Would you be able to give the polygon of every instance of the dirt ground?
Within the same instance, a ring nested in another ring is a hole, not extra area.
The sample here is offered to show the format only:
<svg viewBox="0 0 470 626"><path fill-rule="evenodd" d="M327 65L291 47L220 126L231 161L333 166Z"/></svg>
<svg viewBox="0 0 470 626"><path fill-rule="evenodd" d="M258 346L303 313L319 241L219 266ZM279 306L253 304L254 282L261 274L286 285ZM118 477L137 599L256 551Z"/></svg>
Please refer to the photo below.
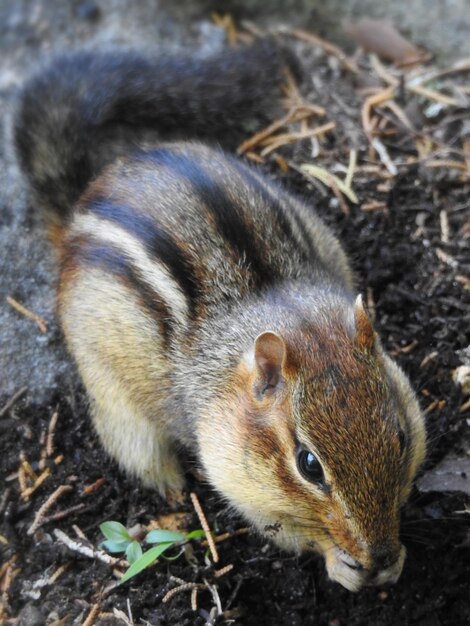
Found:
<svg viewBox="0 0 470 626"><path fill-rule="evenodd" d="M415 491L403 514L402 535L408 554L403 574L395 587L368 589L354 595L327 579L321 559L314 555L298 557L283 553L245 528L245 522L227 510L216 494L190 476L190 487L196 492L211 528L221 539L218 545L220 561L214 565L205 545L195 541L176 561L162 560L123 586L115 587L123 563L107 564L82 552L95 549L103 539L98 524L114 519L128 526L156 524L168 528L179 522L182 528L192 530L201 526L189 497L172 507L122 474L104 454L88 420L85 394L73 369L57 369L54 391L39 395L16 384L17 400L9 393L0 398L0 471L3 485L0 500L2 621L11 626L85 624L150 624L154 626L182 626L211 624L311 626L408 625L441 626L470 623L468 497L459 491ZM291 37L289 41L301 58L305 78L299 94L291 86L289 100L321 107L307 122L287 122L282 131L291 133L291 142L262 155L269 145L254 144L245 156L311 203L339 236L352 259L361 289L376 315L376 326L385 346L409 375L427 416L429 452L423 473L428 475L448 454L468 459L470 407L467 396L451 377L454 369L469 364L470 280L470 144L468 71L439 74L427 86L430 92L423 96L412 91L400 77L423 76L432 66L401 70L375 64L365 54L346 64L334 51ZM351 184L345 192L302 170L302 164L314 163L343 180L357 158ZM386 77L399 76L389 109L382 103L368 112L365 99L387 87ZM61 339L52 317L47 317L49 340L60 351ZM296 141L292 134L330 123L322 133ZM26 320L39 339L43 334L33 320ZM35 223L30 207L22 219ZM70 539L68 548L60 538L62 531ZM168 595L169 590L182 586L177 593Z"/></svg>

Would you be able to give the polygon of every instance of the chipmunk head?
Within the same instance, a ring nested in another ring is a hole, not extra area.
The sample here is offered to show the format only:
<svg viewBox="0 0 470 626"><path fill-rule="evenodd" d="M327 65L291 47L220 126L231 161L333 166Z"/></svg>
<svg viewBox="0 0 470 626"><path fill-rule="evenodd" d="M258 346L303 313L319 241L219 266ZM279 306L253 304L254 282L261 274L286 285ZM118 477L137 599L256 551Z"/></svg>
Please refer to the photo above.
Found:
<svg viewBox="0 0 470 626"><path fill-rule="evenodd" d="M329 577L354 592L364 586L395 582L400 575L406 552L399 539L399 511L409 494L413 479L424 456L425 439L423 418L406 377L383 352L360 297L347 315L312 325L305 322L294 330L267 331L260 334L238 368L229 393L214 408L223 419L202 421L201 444L202 458L213 484L264 533L270 535L280 546L300 551L312 549L324 555Z"/></svg>

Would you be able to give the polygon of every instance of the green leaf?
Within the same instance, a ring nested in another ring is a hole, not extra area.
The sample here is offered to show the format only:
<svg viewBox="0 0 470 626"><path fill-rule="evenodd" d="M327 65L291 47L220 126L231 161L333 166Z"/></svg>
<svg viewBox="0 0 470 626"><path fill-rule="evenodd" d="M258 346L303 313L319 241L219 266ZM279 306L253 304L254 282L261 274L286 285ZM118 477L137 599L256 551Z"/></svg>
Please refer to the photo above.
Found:
<svg viewBox="0 0 470 626"><path fill-rule="evenodd" d="M173 543L185 540L187 536L179 532L166 530L151 530L147 535L145 541L148 543L156 543L171 542Z"/></svg>
<svg viewBox="0 0 470 626"><path fill-rule="evenodd" d="M173 545L173 542L166 542L154 547L143 553L141 557L131 565L119 582L119 584L123 584L136 575L155 562L160 555L170 547Z"/></svg>
<svg viewBox="0 0 470 626"><path fill-rule="evenodd" d="M166 556L162 554L161 557L163 559L167 561L172 561L176 560L181 557L181 556L184 552L184 549L181 549L176 555L172 556Z"/></svg>
<svg viewBox="0 0 470 626"><path fill-rule="evenodd" d="M109 540L105 540L101 545L110 553L116 553L125 552L129 545L129 541L117 541L119 542Z"/></svg>
<svg viewBox="0 0 470 626"><path fill-rule="evenodd" d="M143 552L141 547L138 541L133 541L128 544L126 551L126 556L128 561L131 565L135 562L142 557Z"/></svg>
<svg viewBox="0 0 470 626"><path fill-rule="evenodd" d="M100 529L104 536L109 540L116 542L128 541L132 541L127 529L121 523L114 521L108 521L100 524Z"/></svg>
<svg viewBox="0 0 470 626"><path fill-rule="evenodd" d="M185 535L186 539L192 539L205 537L205 531L201 529L197 529L197 530L192 531Z"/></svg>

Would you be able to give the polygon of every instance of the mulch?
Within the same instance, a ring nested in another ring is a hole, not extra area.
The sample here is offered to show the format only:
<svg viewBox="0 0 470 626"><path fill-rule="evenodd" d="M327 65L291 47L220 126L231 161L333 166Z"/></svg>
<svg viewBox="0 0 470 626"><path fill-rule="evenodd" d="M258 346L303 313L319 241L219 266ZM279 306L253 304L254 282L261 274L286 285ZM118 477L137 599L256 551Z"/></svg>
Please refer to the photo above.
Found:
<svg viewBox="0 0 470 626"><path fill-rule="evenodd" d="M293 556L280 551L246 527L209 488L190 476L190 488L195 491L217 541L218 564L202 542L193 541L175 561L162 560L124 585L115 586L125 568L122 561L104 562L95 555L103 538L98 524L115 519L127 526L202 527L190 497L171 506L126 476L104 455L87 416L86 397L77 378L75 389L56 392L46 405L38 405L26 390L6 406L9 397L0 402L1 473L2 477L0 546L2 554L0 585L3 622L9 625L142 624L181 626L210 624L355 626L364 624L441 626L470 623L468 567L469 558L468 501L462 493L414 493L403 513L403 540L409 552L403 574L395 587L367 589L354 595L327 579L321 559L314 555ZM283 33L300 56L305 78L301 88L287 80L281 119L239 146L240 157L256 163L312 205L341 238L357 272L359 289L364 293L383 343L411 378L428 420L429 453L424 470L429 471L448 454L469 455L468 423L470 408L467 395L453 382L452 371L469 362L470 260L470 146L468 64L439 70L430 62L396 66L365 53L349 57L322 40L312 40L298 32ZM230 41L247 37L227 20Z"/></svg>

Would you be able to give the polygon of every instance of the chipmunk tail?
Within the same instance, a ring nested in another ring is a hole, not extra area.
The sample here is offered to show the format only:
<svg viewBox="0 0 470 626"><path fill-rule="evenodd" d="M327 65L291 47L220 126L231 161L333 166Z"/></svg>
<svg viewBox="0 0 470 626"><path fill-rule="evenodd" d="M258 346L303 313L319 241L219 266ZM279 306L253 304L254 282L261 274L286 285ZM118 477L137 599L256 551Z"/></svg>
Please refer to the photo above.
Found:
<svg viewBox="0 0 470 626"><path fill-rule="evenodd" d="M298 67L293 55L270 40L262 40L255 44L228 49L209 57L199 57L194 54L145 56L139 53L119 50L74 52L57 57L30 80L21 93L14 130L16 150L21 167L29 182L35 202L45 209L54 223L63 225L70 215L73 206L90 182L101 169L120 155L144 147L150 142L174 139L202 139L230 147L231 131L250 120L271 117L279 104L280 87L286 65L298 76Z"/></svg>

